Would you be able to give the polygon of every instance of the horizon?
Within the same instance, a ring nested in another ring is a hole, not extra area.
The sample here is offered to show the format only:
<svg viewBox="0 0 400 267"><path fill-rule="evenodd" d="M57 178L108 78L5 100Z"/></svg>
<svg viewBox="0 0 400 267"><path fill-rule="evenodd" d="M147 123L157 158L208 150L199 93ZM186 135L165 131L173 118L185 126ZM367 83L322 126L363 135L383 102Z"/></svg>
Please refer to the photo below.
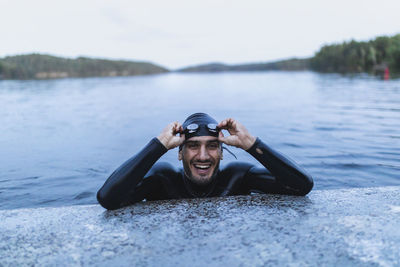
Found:
<svg viewBox="0 0 400 267"><path fill-rule="evenodd" d="M16 3L5 0L0 0L0 23L7 26L0 29L2 44L0 51L0 57L37 53L67 58L84 57L102 59L150 62L172 70L211 63L220 63L230 65L273 62L293 58L310 58L324 45L354 40L359 41L367 41L380 36L392 36L399 32L400 24L397 14L400 5L399 1L389 0L380 2L381 15L377 16L376 1L349 1L340 0L329 6L316 0L310 0L299 3L292 1L281 3L253 0L244 4L239 1L214 1L208 0L201 3L188 3L184 1L174 0L167 3L155 0L144 3L119 0L113 2L88 0L80 3L76 0L65 3L54 3L48 0L41 0L33 2L22 0Z"/></svg>
<svg viewBox="0 0 400 267"><path fill-rule="evenodd" d="M168 69L169 71L173 71L178 70L182 68L193 67L203 65L216 64L220 64L230 66L235 65L258 64L265 64L282 61L294 59L308 59L311 57L299 57L283 58L274 60L266 61L241 62L235 63L231 63L212 61L199 64L192 64L178 68L168 68L156 62L148 61L145 60L141 61L133 59L116 58L112 58L87 56L79 55L75 57L62 56L48 53L42 53L33 52L29 53L11 55L7 55L0 57L0 61L3 58L9 57L26 56L33 55L50 56L60 58L75 60L79 58L86 58L96 60L120 61L140 63L148 63L152 64Z"/></svg>

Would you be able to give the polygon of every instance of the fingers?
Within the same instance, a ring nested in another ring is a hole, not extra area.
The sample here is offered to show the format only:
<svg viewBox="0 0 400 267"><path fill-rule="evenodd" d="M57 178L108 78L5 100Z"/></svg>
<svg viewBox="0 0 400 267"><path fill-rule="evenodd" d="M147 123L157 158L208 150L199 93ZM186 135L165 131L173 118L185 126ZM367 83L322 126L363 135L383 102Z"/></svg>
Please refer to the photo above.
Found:
<svg viewBox="0 0 400 267"><path fill-rule="evenodd" d="M232 121L235 121L231 118L227 118L227 119L221 121L218 125L219 128L224 129L228 129L229 127L232 123Z"/></svg>
<svg viewBox="0 0 400 267"><path fill-rule="evenodd" d="M186 135L182 134L177 138L179 138L177 144L177 146L179 146L183 144L185 140L185 136Z"/></svg>
<svg viewBox="0 0 400 267"><path fill-rule="evenodd" d="M235 135L238 131L238 124L236 120L232 118L228 118L220 122L218 126L221 129L227 130L231 135Z"/></svg>
<svg viewBox="0 0 400 267"><path fill-rule="evenodd" d="M172 126L172 134L175 135L179 133L183 133L183 129L182 125L178 122L174 122Z"/></svg>
<svg viewBox="0 0 400 267"><path fill-rule="evenodd" d="M232 135L225 137L221 131L220 132L218 138L219 141L227 145L233 146L237 146L238 141L236 136L232 136Z"/></svg>
<svg viewBox="0 0 400 267"><path fill-rule="evenodd" d="M171 148L177 147L183 143L185 139L185 135L183 133L183 129L182 125L178 122L177 121L173 123L172 124L172 133Z"/></svg>
<svg viewBox="0 0 400 267"><path fill-rule="evenodd" d="M170 134L175 136L176 135L183 132L183 128L181 124L180 123L176 121L177 122L174 122L170 123L167 127L167 132L171 133Z"/></svg>
<svg viewBox="0 0 400 267"><path fill-rule="evenodd" d="M160 141L167 149L171 149L183 143L184 139L184 135L182 135L183 131L182 125L178 122L177 121L171 123L167 125L160 135L159 134L158 138ZM180 134L180 136L176 135Z"/></svg>
<svg viewBox="0 0 400 267"><path fill-rule="evenodd" d="M223 133L222 132L221 130L219 133L218 140L223 143L226 144L226 138L225 138Z"/></svg>
<svg viewBox="0 0 400 267"><path fill-rule="evenodd" d="M228 131L230 135L226 137L225 138L221 131L219 137L219 141L224 143L225 144L233 146L240 148L247 149L251 147L254 143L256 139L252 136L244 126L234 119L233 118L229 118L220 122L218 126L221 129L226 130Z"/></svg>

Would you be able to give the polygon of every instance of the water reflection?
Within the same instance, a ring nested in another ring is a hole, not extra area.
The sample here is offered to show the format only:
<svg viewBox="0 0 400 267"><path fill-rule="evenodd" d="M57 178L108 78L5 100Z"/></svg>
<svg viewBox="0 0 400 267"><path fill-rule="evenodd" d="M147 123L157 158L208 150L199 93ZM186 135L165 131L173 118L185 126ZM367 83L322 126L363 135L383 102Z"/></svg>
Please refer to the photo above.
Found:
<svg viewBox="0 0 400 267"><path fill-rule="evenodd" d="M151 76L135 77L68 79L41 81L0 81L0 157L2 161L0 168L0 209L9 208L95 203L95 193L112 171L142 147L170 121L183 121L187 115L199 111L208 112L219 120L233 116L246 125L253 134L262 138L266 143L292 158L307 170L315 178L315 189L393 185L399 185L400 129L400 80L382 81L367 77L345 77L338 75L324 75L307 72L255 72L251 73L184 74L175 73ZM177 151L173 149L161 158L178 166ZM258 163L244 151L233 149L239 160ZM234 161L233 157L226 152L223 164Z"/></svg>

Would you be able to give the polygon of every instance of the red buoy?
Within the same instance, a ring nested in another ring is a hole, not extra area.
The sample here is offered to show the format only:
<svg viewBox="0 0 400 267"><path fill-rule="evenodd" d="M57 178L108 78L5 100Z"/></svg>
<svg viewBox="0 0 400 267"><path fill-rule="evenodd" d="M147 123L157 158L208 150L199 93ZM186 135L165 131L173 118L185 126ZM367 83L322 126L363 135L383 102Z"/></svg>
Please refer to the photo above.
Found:
<svg viewBox="0 0 400 267"><path fill-rule="evenodd" d="M387 66L384 71L384 80L389 80L390 76L389 72L389 68Z"/></svg>

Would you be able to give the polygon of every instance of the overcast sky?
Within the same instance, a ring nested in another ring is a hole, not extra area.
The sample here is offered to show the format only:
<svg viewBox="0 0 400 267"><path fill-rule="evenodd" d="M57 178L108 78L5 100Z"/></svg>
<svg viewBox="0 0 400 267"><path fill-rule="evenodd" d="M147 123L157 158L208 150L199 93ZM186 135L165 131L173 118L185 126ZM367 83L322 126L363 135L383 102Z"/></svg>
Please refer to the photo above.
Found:
<svg viewBox="0 0 400 267"><path fill-rule="evenodd" d="M106 58L151 61L172 69L190 65L211 62L240 63L253 62L262 62L292 57L310 57L324 44L354 39L359 40L367 40L380 35L392 35L400 32L400 0L355 0L340 0L330 1L314 0L292 1L244 0L240 1L204 0L195 1L185 0L139 0L70 0L66 1L46 0L0 0L0 56L37 52L69 57L85 56Z"/></svg>

